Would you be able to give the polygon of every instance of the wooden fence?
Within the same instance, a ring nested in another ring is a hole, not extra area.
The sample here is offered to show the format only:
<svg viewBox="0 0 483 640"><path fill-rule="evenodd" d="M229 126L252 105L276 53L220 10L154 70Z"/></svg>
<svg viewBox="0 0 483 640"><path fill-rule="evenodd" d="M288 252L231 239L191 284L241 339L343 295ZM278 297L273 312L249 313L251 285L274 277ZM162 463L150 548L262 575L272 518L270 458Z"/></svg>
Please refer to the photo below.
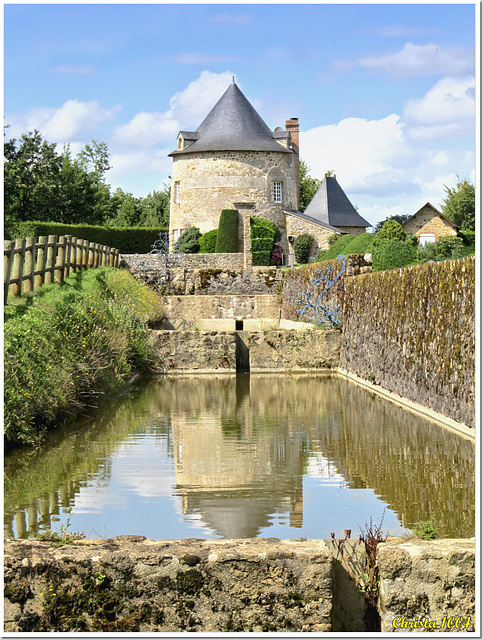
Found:
<svg viewBox="0 0 483 640"><path fill-rule="evenodd" d="M37 241L31 237L4 242L4 305L9 296L16 297L31 291L45 284L53 282L62 283L64 279L77 270L102 266L111 266L118 267L120 262L120 250L84 240L67 235L65 236L40 236Z"/></svg>

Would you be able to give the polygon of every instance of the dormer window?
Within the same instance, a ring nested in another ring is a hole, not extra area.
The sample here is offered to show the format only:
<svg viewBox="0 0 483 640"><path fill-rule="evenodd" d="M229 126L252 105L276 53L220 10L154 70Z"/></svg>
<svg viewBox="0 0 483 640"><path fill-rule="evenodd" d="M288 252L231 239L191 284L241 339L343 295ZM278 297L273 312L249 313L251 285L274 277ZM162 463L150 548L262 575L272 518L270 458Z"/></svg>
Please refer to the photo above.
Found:
<svg viewBox="0 0 483 640"><path fill-rule="evenodd" d="M272 184L272 192L273 202L276 203L282 203L282 182L280 181L274 181Z"/></svg>

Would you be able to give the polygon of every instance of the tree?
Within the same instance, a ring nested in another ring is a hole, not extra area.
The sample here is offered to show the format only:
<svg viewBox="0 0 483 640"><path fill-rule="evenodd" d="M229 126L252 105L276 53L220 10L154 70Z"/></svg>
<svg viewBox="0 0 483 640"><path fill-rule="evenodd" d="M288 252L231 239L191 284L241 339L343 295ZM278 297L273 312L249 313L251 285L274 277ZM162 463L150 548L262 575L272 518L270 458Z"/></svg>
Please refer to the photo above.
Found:
<svg viewBox="0 0 483 640"><path fill-rule="evenodd" d="M321 184L321 180L313 178L309 175L309 166L301 159L299 164L300 184L300 204L299 208L300 212L305 211Z"/></svg>
<svg viewBox="0 0 483 640"><path fill-rule="evenodd" d="M395 239L401 241L406 241L407 235L402 227L400 223L395 220L386 220L382 226L375 239L375 245L379 244L382 240L389 239Z"/></svg>
<svg viewBox="0 0 483 640"><path fill-rule="evenodd" d="M458 182L456 188L452 188L444 186L447 195L442 206L442 213L456 225L463 229L475 230L475 186L466 179Z"/></svg>
<svg viewBox="0 0 483 640"><path fill-rule="evenodd" d="M396 214L386 218L386 219L377 223L373 226L374 233L378 233L386 221L393 220L397 222L402 225L412 216L409 214Z"/></svg>
<svg viewBox="0 0 483 640"><path fill-rule="evenodd" d="M141 200L142 215L141 216L141 226L154 227L158 226L163 227L169 227L170 195L170 187L163 184L164 188L162 191L154 191Z"/></svg>

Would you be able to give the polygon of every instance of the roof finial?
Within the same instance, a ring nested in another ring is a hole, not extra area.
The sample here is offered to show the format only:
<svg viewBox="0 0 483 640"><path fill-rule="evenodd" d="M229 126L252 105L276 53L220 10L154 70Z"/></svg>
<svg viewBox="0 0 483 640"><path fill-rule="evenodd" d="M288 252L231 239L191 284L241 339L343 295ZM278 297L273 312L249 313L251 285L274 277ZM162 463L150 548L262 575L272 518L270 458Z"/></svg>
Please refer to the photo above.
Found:
<svg viewBox="0 0 483 640"><path fill-rule="evenodd" d="M232 79L232 83L235 84L235 77L233 74Z"/></svg>

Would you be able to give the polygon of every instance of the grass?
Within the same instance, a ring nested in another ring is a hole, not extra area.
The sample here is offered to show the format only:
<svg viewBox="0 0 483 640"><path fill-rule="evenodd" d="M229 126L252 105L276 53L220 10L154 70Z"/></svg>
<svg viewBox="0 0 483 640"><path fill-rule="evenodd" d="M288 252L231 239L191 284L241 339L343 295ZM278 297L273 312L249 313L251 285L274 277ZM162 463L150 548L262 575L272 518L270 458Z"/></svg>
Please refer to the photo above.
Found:
<svg viewBox="0 0 483 640"><path fill-rule="evenodd" d="M33 445L38 443L49 426L73 416L89 407L100 395L119 389L135 372L148 372L155 363L155 352L147 330L150 324L160 321L165 315L162 299L150 289L137 281L125 270L104 267L75 273L63 283L45 286L34 293L12 301L5 308L4 346L5 408L4 432L6 448L22 444Z"/></svg>

